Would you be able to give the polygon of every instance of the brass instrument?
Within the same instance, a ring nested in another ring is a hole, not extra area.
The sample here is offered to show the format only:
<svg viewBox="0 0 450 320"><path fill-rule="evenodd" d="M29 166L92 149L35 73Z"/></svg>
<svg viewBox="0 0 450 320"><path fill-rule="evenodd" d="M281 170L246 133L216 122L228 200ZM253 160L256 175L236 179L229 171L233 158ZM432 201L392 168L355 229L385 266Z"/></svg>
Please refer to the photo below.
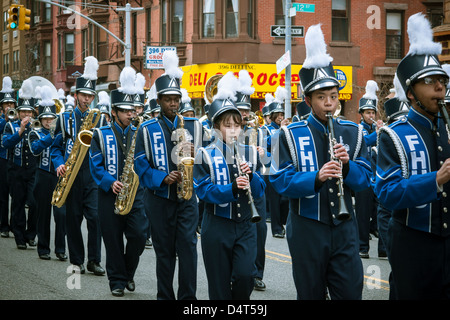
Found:
<svg viewBox="0 0 450 320"><path fill-rule="evenodd" d="M344 186L342 172L341 173L337 183L339 189L338 193L339 201L339 211L336 217L339 220L348 220L351 218L351 214L347 208L344 197ZM342 169L342 162L334 156L334 147L336 144L336 140L334 132L333 115L330 111L326 115L328 120L329 140L329 150L332 160L337 161Z"/></svg>
<svg viewBox="0 0 450 320"><path fill-rule="evenodd" d="M139 184L139 179L138 175L134 172L134 157L136 141L138 130L144 119L142 116L138 116L131 121L136 122L136 130L132 138L132 141L128 153L126 157L124 168L121 176L120 181L123 185L122 189L116 197L114 214L125 215L131 211Z"/></svg>
<svg viewBox="0 0 450 320"><path fill-rule="evenodd" d="M246 188L248 199L248 203L250 206L251 211L252 215L250 220L252 223L256 223L261 221L261 216L259 215L255 205L251 191L250 185ZM248 174L244 174L241 169L241 165L244 158L241 158L241 157L238 150L238 143L235 136L234 136L233 141L234 149L234 153L237 163L238 170L239 172L239 176L245 176L249 179ZM249 182L250 184L250 179Z"/></svg>
<svg viewBox="0 0 450 320"><path fill-rule="evenodd" d="M7 114L8 115L6 115L9 121L14 121L17 117L17 110L14 108L10 108L9 110L8 108Z"/></svg>
<svg viewBox="0 0 450 320"><path fill-rule="evenodd" d="M205 87L205 93L204 91L206 101L211 104L213 102L213 98L216 93L217 93L218 85L219 82L223 76L222 74L216 74L207 80Z"/></svg>
<svg viewBox="0 0 450 320"><path fill-rule="evenodd" d="M42 128L42 125L40 121L38 120L40 119L33 119L29 122L31 122L31 128L35 130Z"/></svg>
<svg viewBox="0 0 450 320"><path fill-rule="evenodd" d="M74 143L70 154L65 164L66 170L64 175L59 177L57 184L53 192L52 199L52 204L60 208L64 204L81 165L90 146L93 134L91 130L96 126L100 118L100 109L91 109L81 125L80 130Z"/></svg>
<svg viewBox="0 0 450 320"><path fill-rule="evenodd" d="M175 131L177 142L178 147L179 145L178 157L177 161L178 161L177 169L182 175L182 180L177 186L177 194L180 199L188 200L192 197L193 191L193 173L194 159L191 155L191 152L185 152L183 147L183 143L187 141L187 133L184 127L184 117L179 114L177 114L179 121L180 121L179 126Z"/></svg>
<svg viewBox="0 0 450 320"><path fill-rule="evenodd" d="M446 104L444 100L439 100L438 103L439 108L442 115L443 121L444 119L445 127L447 132L448 138L448 142L450 145L450 120L447 109L446 108Z"/></svg>
<svg viewBox="0 0 450 320"><path fill-rule="evenodd" d="M62 111L64 110L64 106L59 99L54 98L53 100L55 104L56 110L56 114L58 114Z"/></svg>

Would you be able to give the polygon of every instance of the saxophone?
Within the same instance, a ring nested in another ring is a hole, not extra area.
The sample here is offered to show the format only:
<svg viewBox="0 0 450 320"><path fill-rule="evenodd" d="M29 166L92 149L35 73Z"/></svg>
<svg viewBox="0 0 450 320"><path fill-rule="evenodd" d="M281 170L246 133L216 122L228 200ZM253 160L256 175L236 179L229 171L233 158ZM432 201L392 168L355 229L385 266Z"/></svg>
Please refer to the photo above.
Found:
<svg viewBox="0 0 450 320"><path fill-rule="evenodd" d="M63 206L69 193L80 167L88 150L89 149L93 134L91 130L96 126L100 118L100 113L99 109L91 109L82 124L76 140L73 145L72 150L65 164L66 170L65 174L59 177L57 184L53 192L52 199L52 205L56 206L59 208Z"/></svg>
<svg viewBox="0 0 450 320"><path fill-rule="evenodd" d="M144 120L144 116L138 116L131 121L136 122L136 130L133 136L131 144L128 153L126 157L124 168L120 178L120 182L124 185L123 186L119 194L117 195L115 203L115 214L123 215L127 215L131 211L139 184L139 179L138 175L134 172L134 157L136 141L138 130L140 126Z"/></svg>
<svg viewBox="0 0 450 320"><path fill-rule="evenodd" d="M188 200L192 197L193 191L193 171L194 159L189 152L185 152L182 147L181 147L178 153L178 160L177 169L182 175L182 180L177 186L177 194L180 199ZM175 131L177 140L177 144L180 145L187 141L186 134L186 129L184 129L184 118L179 114L176 115L179 117L180 122L179 127Z"/></svg>

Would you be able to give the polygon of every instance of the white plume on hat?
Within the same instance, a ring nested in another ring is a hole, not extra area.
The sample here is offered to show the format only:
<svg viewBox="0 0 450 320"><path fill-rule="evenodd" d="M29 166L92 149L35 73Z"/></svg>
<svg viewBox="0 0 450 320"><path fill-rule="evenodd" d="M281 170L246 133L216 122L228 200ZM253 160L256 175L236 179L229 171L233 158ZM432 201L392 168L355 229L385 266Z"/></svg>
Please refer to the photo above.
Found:
<svg viewBox="0 0 450 320"><path fill-rule="evenodd" d="M41 100L39 104L42 106L52 106L55 104L52 95L53 97L53 93L50 87L46 85L40 87L40 92L42 100Z"/></svg>
<svg viewBox="0 0 450 320"><path fill-rule="evenodd" d="M136 74L135 85L135 89L137 94L144 94L145 92L144 88L145 86L146 81L145 77L142 73L138 73Z"/></svg>
<svg viewBox="0 0 450 320"><path fill-rule="evenodd" d="M443 64L442 67L449 77L450 77L450 64ZM447 83L447 88L450 88L450 81L448 85Z"/></svg>
<svg viewBox="0 0 450 320"><path fill-rule="evenodd" d="M315 24L317 25L310 26L307 31L305 36L306 58L304 62L302 67L308 69L327 67L334 59L327 53L327 49L323 34L321 28L321 24Z"/></svg>
<svg viewBox="0 0 450 320"><path fill-rule="evenodd" d="M89 56L85 58L85 63L84 72L82 76L84 78L88 80L97 80L97 73L99 66L98 61L95 57L91 56Z"/></svg>
<svg viewBox="0 0 450 320"><path fill-rule="evenodd" d="M34 98L37 99L41 99L41 86L36 86L34 92Z"/></svg>
<svg viewBox="0 0 450 320"><path fill-rule="evenodd" d="M65 99L65 93L63 89L61 87L57 92L59 100L60 99Z"/></svg>
<svg viewBox="0 0 450 320"><path fill-rule="evenodd" d="M147 97L148 101L152 100L156 100L157 98L157 93L155 84L153 84L147 94Z"/></svg>
<svg viewBox="0 0 450 320"><path fill-rule="evenodd" d="M105 105L109 106L110 104L110 98L109 94L105 91L100 91L98 94L98 105Z"/></svg>
<svg viewBox="0 0 450 320"><path fill-rule="evenodd" d="M425 16L425 15L419 12L413 15L408 19L407 29L410 45L408 54L415 55L415 54L419 55L428 54L437 55L441 54L442 48L441 43L437 43L433 41L433 33L430 22Z"/></svg>
<svg viewBox="0 0 450 320"><path fill-rule="evenodd" d="M248 71L246 70L240 70L239 73L239 86L238 91L246 95L251 95L254 93L255 89L252 85L252 79Z"/></svg>
<svg viewBox="0 0 450 320"><path fill-rule="evenodd" d="M265 105L267 106L271 104L275 99L275 98L271 93L267 93L265 96L265 100L266 104Z"/></svg>
<svg viewBox="0 0 450 320"><path fill-rule="evenodd" d="M229 99L233 101L236 101L236 95L237 89L239 85L239 81L231 71L229 71L222 77L218 83L217 88L218 88L217 93L213 98L213 101L218 100L224 100Z"/></svg>
<svg viewBox="0 0 450 320"><path fill-rule="evenodd" d="M123 93L126 94L135 94L136 92L135 86L136 72L132 67L127 66L121 71L120 75L120 79L119 79L121 86L118 90Z"/></svg>
<svg viewBox="0 0 450 320"><path fill-rule="evenodd" d="M376 92L379 90L378 85L374 80L368 80L366 84L365 93L362 98L373 100L378 100L378 98Z"/></svg>
<svg viewBox="0 0 450 320"><path fill-rule="evenodd" d="M188 92L185 88L181 88L180 90L182 94L181 101L183 103L189 103L191 102L191 98L189 96Z"/></svg>
<svg viewBox="0 0 450 320"><path fill-rule="evenodd" d="M75 100L73 96L72 95L68 95L66 98L66 105L70 105L74 106L75 104Z"/></svg>
<svg viewBox="0 0 450 320"><path fill-rule="evenodd" d="M28 79L27 79L25 80L24 80L21 87L19 91L19 97L23 99L29 99L33 98L33 90L34 92L33 84L32 80Z"/></svg>
<svg viewBox="0 0 450 320"><path fill-rule="evenodd" d="M162 75L167 75L173 78L177 78L181 79L183 75L183 71L178 67L179 65L179 59L176 52L172 50L165 50L163 54L162 61L163 59L163 66L166 72Z"/></svg>
<svg viewBox="0 0 450 320"><path fill-rule="evenodd" d="M3 79L2 88L1 92L4 93L9 93L13 91L12 86L12 80L9 76L5 76Z"/></svg>
<svg viewBox="0 0 450 320"><path fill-rule="evenodd" d="M404 102L408 102L408 100L401 84L398 78L398 77L396 72L393 81L395 92L395 97L400 101Z"/></svg>
<svg viewBox="0 0 450 320"><path fill-rule="evenodd" d="M288 99L289 94L286 88L281 86L278 86L275 92L275 98L273 102L281 103L285 103L283 102Z"/></svg>

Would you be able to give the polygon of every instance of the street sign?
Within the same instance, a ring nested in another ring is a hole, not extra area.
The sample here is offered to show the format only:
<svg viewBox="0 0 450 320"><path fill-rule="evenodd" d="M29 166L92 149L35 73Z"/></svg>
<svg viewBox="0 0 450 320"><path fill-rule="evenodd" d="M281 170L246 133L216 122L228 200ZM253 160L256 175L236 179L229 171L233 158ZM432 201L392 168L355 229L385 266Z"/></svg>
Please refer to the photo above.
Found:
<svg viewBox="0 0 450 320"><path fill-rule="evenodd" d="M278 74L284 69L291 63L290 52L291 51L286 51L281 58L276 61L276 65L277 73Z"/></svg>
<svg viewBox="0 0 450 320"><path fill-rule="evenodd" d="M297 3L293 3L293 8L295 8L297 12L301 12L314 13L315 11L315 4Z"/></svg>
<svg viewBox="0 0 450 320"><path fill-rule="evenodd" d="M176 47L162 46L163 47L155 46L146 46L145 49L145 53L144 68L147 69L164 69L162 57L165 50L172 50L176 52Z"/></svg>
<svg viewBox="0 0 450 320"><path fill-rule="evenodd" d="M286 33L286 26L284 25L272 25L271 28L271 36L274 37L285 37ZM304 27L302 26L291 26L291 36L294 37L303 37L304 35Z"/></svg>

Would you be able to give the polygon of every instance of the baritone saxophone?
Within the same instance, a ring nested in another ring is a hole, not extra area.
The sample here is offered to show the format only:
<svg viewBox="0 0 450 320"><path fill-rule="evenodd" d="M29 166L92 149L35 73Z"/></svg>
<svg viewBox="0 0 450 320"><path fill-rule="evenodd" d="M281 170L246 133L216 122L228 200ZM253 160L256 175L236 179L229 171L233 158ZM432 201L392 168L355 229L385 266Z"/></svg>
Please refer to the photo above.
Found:
<svg viewBox="0 0 450 320"><path fill-rule="evenodd" d="M74 143L70 154L65 164L66 169L65 174L59 177L57 184L53 192L52 199L52 205L56 206L60 209L64 204L79 170L86 154L90 146L93 134L91 130L96 126L100 118L100 109L91 109L81 125L80 130Z"/></svg>
<svg viewBox="0 0 450 320"><path fill-rule="evenodd" d="M115 206L115 214L123 215L127 215L131 211L134 201L139 185L139 179L138 175L134 172L134 157L136 141L138 130L143 121L143 116L139 116L131 120L136 123L136 130L133 136L125 162L124 168L120 177L120 181L123 185L122 189L116 197Z"/></svg>

